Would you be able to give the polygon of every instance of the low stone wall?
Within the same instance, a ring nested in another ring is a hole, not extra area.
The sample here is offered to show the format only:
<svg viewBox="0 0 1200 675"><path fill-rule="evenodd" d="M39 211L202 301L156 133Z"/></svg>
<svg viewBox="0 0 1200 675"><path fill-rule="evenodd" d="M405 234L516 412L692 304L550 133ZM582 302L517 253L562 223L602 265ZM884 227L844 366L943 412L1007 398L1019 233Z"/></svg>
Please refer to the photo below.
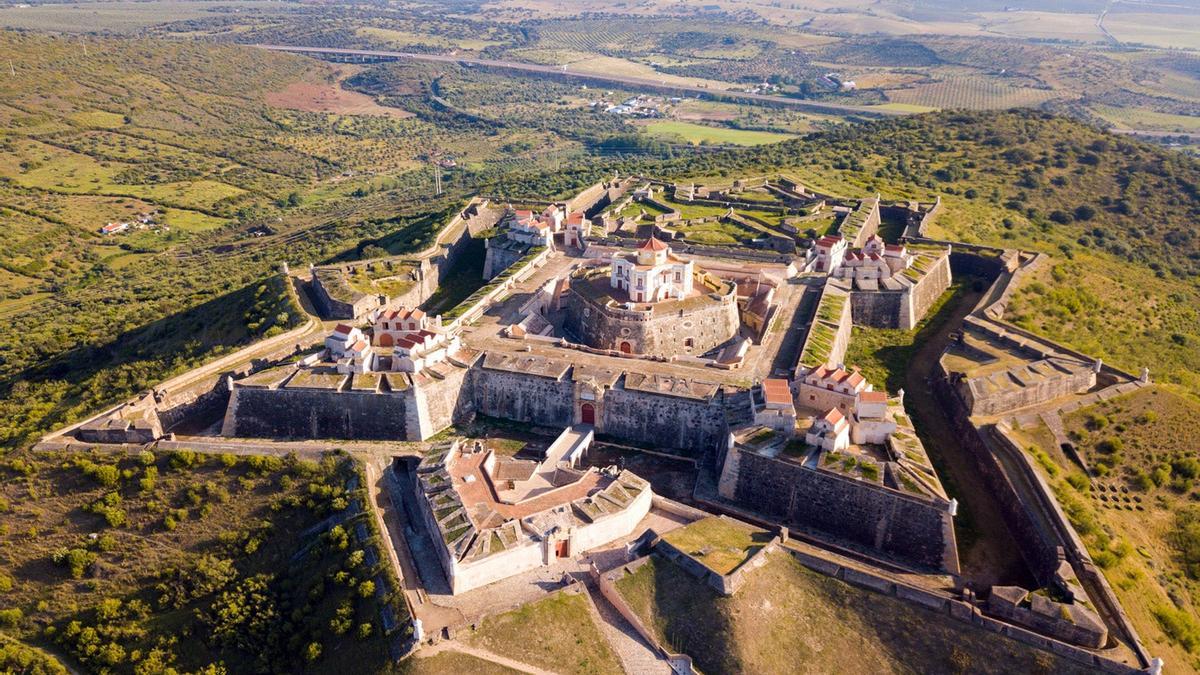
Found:
<svg viewBox="0 0 1200 675"><path fill-rule="evenodd" d="M686 655L672 653L661 644L654 632L649 629L616 588L616 581L635 571L650 560L649 556L644 556L615 569L602 573L593 565L589 568L601 594L613 607L634 629L657 654L667 659L675 675L689 675L694 672L691 658Z"/></svg>
<svg viewBox="0 0 1200 675"><path fill-rule="evenodd" d="M1020 447L1008 434L1006 426L997 426L989 428L1001 451L1007 453L1011 465L1021 472L1034 491L1037 498L1055 530L1056 544L1061 547L1076 574L1085 587L1090 589L1089 598L1107 622L1115 623L1133 644L1134 651L1145 664L1149 665L1150 659L1141 642L1140 638L1103 573L1093 562L1085 545L1054 497L1051 489L1034 467Z"/></svg>
<svg viewBox="0 0 1200 675"><path fill-rule="evenodd" d="M739 451L735 502L791 526L810 529L897 557L926 568L958 573L958 564L949 505L921 499L886 488L818 469L807 468L794 463Z"/></svg>
<svg viewBox="0 0 1200 675"><path fill-rule="evenodd" d="M776 552L779 548L779 537L774 537L771 541L755 552L730 573L722 574L710 568L698 559L676 547L665 539L659 539L655 546L656 552L680 567L696 578L701 580L718 593L724 596L730 596L736 593L743 585L751 572L763 566L767 561L767 555Z"/></svg>

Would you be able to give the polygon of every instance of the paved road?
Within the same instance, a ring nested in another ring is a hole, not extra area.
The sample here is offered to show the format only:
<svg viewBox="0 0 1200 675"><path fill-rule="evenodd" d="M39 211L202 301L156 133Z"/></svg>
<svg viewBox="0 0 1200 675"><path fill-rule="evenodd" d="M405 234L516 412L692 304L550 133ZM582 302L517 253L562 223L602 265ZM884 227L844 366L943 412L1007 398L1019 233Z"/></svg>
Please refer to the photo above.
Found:
<svg viewBox="0 0 1200 675"><path fill-rule="evenodd" d="M879 117L903 116L911 113L901 111L761 94L723 90L690 85L670 84L663 80L619 75L572 71L569 66L548 66L504 60L469 58L454 56L388 51L258 44L254 46L268 50L314 55L355 56L467 64L551 76L566 76L581 79L655 89L667 89L712 98L729 98L759 104Z"/></svg>

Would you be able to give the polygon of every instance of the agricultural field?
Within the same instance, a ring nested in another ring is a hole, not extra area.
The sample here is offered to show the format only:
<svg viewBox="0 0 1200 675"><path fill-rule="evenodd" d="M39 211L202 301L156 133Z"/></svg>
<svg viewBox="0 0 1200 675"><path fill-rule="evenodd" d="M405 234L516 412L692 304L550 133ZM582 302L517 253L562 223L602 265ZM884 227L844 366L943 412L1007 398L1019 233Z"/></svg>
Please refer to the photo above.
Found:
<svg viewBox="0 0 1200 675"><path fill-rule="evenodd" d="M647 133L655 137L670 139L678 138L692 144L734 145L749 146L780 142L792 137L784 134L718 127L679 121L653 121L643 126Z"/></svg>
<svg viewBox="0 0 1200 675"><path fill-rule="evenodd" d="M1200 466L1194 451L1200 441L1195 422L1200 406L1195 397L1165 386L1152 386L1070 413L1063 421L1069 438L1090 470L1090 476L1060 452L1053 437L1043 425L1017 431L1054 489L1063 507L1087 545L1095 563L1101 567L1149 650L1182 667L1200 668L1200 623L1196 619L1200 598L1200 569L1195 565L1200 544L1195 523L1200 522L1200 508L1196 507Z"/></svg>
<svg viewBox="0 0 1200 675"><path fill-rule="evenodd" d="M1098 115L1118 128L1127 130L1132 129L1155 131L1187 133L1200 133L1200 116L1170 114L1138 109L1107 106L1097 106L1092 109Z"/></svg>
<svg viewBox="0 0 1200 675"><path fill-rule="evenodd" d="M884 90L889 102L907 106L921 106L918 110L929 109L999 109L1019 107L1035 107L1047 101L1059 98L1059 94L1053 91L1028 87L1013 86L995 78L968 75L943 77L932 83L914 85L910 87Z"/></svg>

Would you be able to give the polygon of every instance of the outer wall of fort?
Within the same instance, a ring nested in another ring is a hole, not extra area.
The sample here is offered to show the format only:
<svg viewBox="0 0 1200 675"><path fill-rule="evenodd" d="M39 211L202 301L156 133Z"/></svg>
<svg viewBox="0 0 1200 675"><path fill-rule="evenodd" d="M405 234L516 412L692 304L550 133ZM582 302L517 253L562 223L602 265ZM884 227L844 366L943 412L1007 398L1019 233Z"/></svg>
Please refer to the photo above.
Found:
<svg viewBox="0 0 1200 675"><path fill-rule="evenodd" d="M711 400L673 396L623 388L622 384L597 390L577 387L569 372L558 378L532 374L475 367L454 369L445 380L431 379L395 393L367 393L325 390L272 389L235 386L230 402L231 434L242 437L389 439L420 440L432 436L453 423L467 420L473 413L558 428L584 421L584 408L589 406L597 432L629 442L667 445L693 451L698 456L723 444L726 436L725 411L720 392Z"/></svg>
<svg viewBox="0 0 1200 675"><path fill-rule="evenodd" d="M889 291L885 290L864 292L855 290L851 294L851 301L853 321L856 325L880 328L896 328L910 330L923 318L930 308L951 284L951 268L949 256L942 256L914 285L903 290Z"/></svg>
<svg viewBox="0 0 1200 675"><path fill-rule="evenodd" d="M735 497L739 503L790 525L832 533L866 548L877 549L918 563L933 569L957 569L952 517L946 508L896 492L827 472L747 452L740 453Z"/></svg>

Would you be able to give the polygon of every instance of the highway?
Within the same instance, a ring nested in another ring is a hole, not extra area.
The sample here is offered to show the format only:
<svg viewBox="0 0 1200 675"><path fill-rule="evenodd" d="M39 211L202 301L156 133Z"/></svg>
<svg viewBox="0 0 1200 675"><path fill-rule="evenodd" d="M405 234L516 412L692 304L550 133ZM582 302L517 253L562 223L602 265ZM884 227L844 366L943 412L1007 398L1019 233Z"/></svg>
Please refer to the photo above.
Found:
<svg viewBox="0 0 1200 675"><path fill-rule="evenodd" d="M548 66L512 61L461 57L457 56L389 51L259 44L253 46L269 50L318 56L322 55L413 60L462 64L515 71L542 76L565 77L657 90L666 90L710 98L739 100L764 105L878 117L903 116L911 113L868 106L860 106L745 92L737 92L690 85L672 84L650 78L572 71L569 66Z"/></svg>

